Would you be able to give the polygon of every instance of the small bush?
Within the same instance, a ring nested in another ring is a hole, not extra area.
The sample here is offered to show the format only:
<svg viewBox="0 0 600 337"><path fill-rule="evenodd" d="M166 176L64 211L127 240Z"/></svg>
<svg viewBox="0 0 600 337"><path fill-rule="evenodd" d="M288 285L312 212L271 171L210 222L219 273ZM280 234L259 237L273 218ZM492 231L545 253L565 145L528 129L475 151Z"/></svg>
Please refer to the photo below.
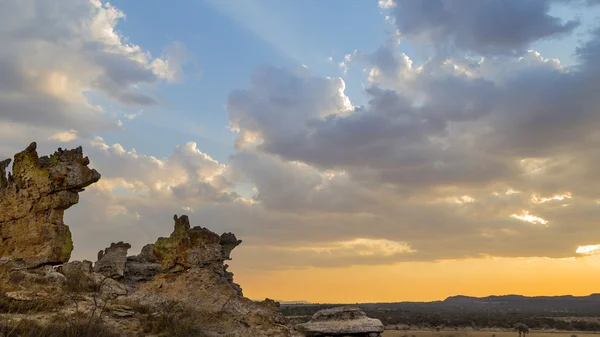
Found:
<svg viewBox="0 0 600 337"><path fill-rule="evenodd" d="M181 337L200 337L205 336L194 323L194 319L186 309L177 301L170 301L161 304L157 309L157 312L153 314L148 314L141 320L142 324L142 329L144 333L148 333L157 334L158 336Z"/></svg>
<svg viewBox="0 0 600 337"><path fill-rule="evenodd" d="M24 274L20 272L13 272L12 274L11 272L8 279L11 284L18 284L22 283L25 279L26 278L25 274Z"/></svg>
<svg viewBox="0 0 600 337"><path fill-rule="evenodd" d="M90 292L95 291L96 285L94 281L82 270L75 270L65 273L66 281L64 285L65 291L69 293L79 293Z"/></svg>
<svg viewBox="0 0 600 337"><path fill-rule="evenodd" d="M128 306L132 308L135 312L144 315L148 315L152 313L153 311L152 307L148 305L142 304L136 301L129 299L121 299L123 300L118 300L116 303Z"/></svg>

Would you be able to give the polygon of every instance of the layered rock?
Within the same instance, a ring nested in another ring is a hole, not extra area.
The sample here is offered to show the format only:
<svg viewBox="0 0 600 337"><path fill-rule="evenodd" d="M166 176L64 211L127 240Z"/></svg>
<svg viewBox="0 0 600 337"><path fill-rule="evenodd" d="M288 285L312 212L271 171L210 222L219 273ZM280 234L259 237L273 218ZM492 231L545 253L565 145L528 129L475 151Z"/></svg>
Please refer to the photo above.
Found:
<svg viewBox="0 0 600 337"><path fill-rule="evenodd" d="M150 281L141 285L130 297L142 303L156 306L169 301L175 301L182 304L195 318L195 322L207 335L218 336L294 336L295 332L286 327L286 320L278 309L279 303L270 300L255 302L243 297L241 288L233 282L233 274L226 271L225 260L230 260L230 252L242 242L229 232L220 236L203 227L190 227L188 216L175 217L175 229L169 238L158 238L153 248L154 255L160 263L163 272Z"/></svg>
<svg viewBox="0 0 600 337"><path fill-rule="evenodd" d="M141 282L149 281L151 280L162 271L162 267L158 260L154 255L153 250L154 246L153 244L149 244L143 247L139 255L127 257L124 269L124 282L133 290Z"/></svg>
<svg viewBox="0 0 600 337"><path fill-rule="evenodd" d="M110 278L119 279L124 277L125 271L125 266L127 258L127 253L131 246L130 244L121 241L117 243L113 243L103 251L99 251L98 255L98 259L94 265L94 271Z"/></svg>
<svg viewBox="0 0 600 337"><path fill-rule="evenodd" d="M182 271L194 267L208 265L215 263L222 265L223 261L230 260L230 252L243 241L236 239L234 234L230 233L226 233L220 236L205 228L199 227L190 228L189 218L185 215L178 217L174 215L175 227L173 232L169 238L160 237L153 246L153 252L161 264L163 272L173 272Z"/></svg>
<svg viewBox="0 0 600 337"><path fill-rule="evenodd" d="M36 143L32 143L23 151L15 155L12 171L7 177L5 171L10 163L10 159L0 162L0 261L22 261L27 268L34 268L44 265L55 265L64 263L69 260L73 247L70 230L63 222L64 211L79 201L78 193L88 186L98 181L101 176L97 171L88 167L89 159L83 156L82 147L71 150L60 149L48 157L38 157Z"/></svg>
<svg viewBox="0 0 600 337"><path fill-rule="evenodd" d="M43 299L56 297L48 308L66 316L87 312L93 315L99 307L105 308L110 315L105 317L118 335L131 335L128 322L147 322L133 309L134 305L145 305L153 317L158 317L173 303L182 308L194 328L206 336L254 337L298 336L297 332L287 326L287 321L279 310L279 303L269 300L257 302L244 298L241 287L233 282L233 276L224 262L231 259L230 254L241 242L232 232L218 235L205 228L191 227L187 216L176 217L173 234L144 247L139 255L126 257L130 245L122 242L114 243L98 254L98 260L94 265L88 260L68 262L73 246L69 229L63 222L63 212L78 201L78 192L100 179L100 173L88 168L89 160L83 156L81 147L73 150L59 150L49 157L39 157L33 142L26 150L15 155L12 173L4 174L12 160L0 161L0 272L0 281L3 285L0 299L32 307ZM128 300L132 307L118 301Z"/></svg>
<svg viewBox="0 0 600 337"><path fill-rule="evenodd" d="M356 307L348 306L328 309L324 309L317 312L313 315L310 321L296 326L297 330L302 332L306 336L348 336L371 337L379 337L384 330L384 327L381 321L377 319L369 318L363 311Z"/></svg>
<svg viewBox="0 0 600 337"><path fill-rule="evenodd" d="M88 273L88 274L93 272L93 262L86 260L81 261L72 261L64 264L57 267L57 271L63 274L71 274L79 272L84 273Z"/></svg>

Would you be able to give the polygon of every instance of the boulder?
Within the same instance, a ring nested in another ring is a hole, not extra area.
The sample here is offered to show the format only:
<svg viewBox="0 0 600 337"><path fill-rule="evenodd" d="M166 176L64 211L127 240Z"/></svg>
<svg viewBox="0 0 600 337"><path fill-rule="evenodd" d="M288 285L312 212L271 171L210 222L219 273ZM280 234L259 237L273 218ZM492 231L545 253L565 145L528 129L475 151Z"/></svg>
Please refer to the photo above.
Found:
<svg viewBox="0 0 600 337"><path fill-rule="evenodd" d="M126 260L124 274L125 283L135 286L137 283L151 280L162 271L162 267L158 260L154 255L153 251L154 245L152 244L148 244L142 248L141 253L136 256L129 256Z"/></svg>
<svg viewBox="0 0 600 337"><path fill-rule="evenodd" d="M349 336L372 337L379 337L384 330L384 326L380 320L367 317L363 311L356 307L347 306L328 309L324 309L317 312L312 316L311 320L305 323L296 325L296 329L301 332L306 336Z"/></svg>
<svg viewBox="0 0 600 337"><path fill-rule="evenodd" d="M72 261L64 264L57 267L57 271L64 275L72 274L76 272L89 273L93 272L93 266L92 262L87 260L81 261Z"/></svg>
<svg viewBox="0 0 600 337"><path fill-rule="evenodd" d="M127 289L125 285L111 278L101 274L95 272L90 274L89 275L89 279L93 282L94 286L101 298L106 299L115 299L121 296L127 295Z"/></svg>
<svg viewBox="0 0 600 337"><path fill-rule="evenodd" d="M12 170L7 176L5 171L10 163L10 159L0 162L0 258L7 258L13 260L22 259L27 268L36 268L43 265L58 265L68 261L73 247L70 230L63 222L64 211L79 201L78 193L100 179L100 173L88 167L89 159L83 156L82 147L71 150L60 149L48 157L38 157L36 143L32 143L23 151L15 155Z"/></svg>
<svg viewBox="0 0 600 337"><path fill-rule="evenodd" d="M121 242L113 243L103 251L99 251L98 255L98 259L94 265L94 271L107 277L119 279L124 277L125 267L127 256L127 252L132 246L128 243Z"/></svg>
<svg viewBox="0 0 600 337"><path fill-rule="evenodd" d="M66 277L62 274L58 272L53 271L46 273L46 279L50 282L62 285L66 283Z"/></svg>

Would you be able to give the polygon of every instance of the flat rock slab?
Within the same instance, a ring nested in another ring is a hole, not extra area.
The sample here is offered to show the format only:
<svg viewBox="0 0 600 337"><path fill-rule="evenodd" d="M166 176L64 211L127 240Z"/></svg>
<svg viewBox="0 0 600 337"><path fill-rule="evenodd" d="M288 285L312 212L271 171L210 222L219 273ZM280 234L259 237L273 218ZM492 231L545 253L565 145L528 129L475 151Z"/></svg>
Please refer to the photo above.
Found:
<svg viewBox="0 0 600 337"><path fill-rule="evenodd" d="M384 327L380 320L367 317L365 313L358 308L354 307L339 307L335 308L321 310L314 314L310 321L303 324L299 324L296 328L306 336L379 336L384 331Z"/></svg>

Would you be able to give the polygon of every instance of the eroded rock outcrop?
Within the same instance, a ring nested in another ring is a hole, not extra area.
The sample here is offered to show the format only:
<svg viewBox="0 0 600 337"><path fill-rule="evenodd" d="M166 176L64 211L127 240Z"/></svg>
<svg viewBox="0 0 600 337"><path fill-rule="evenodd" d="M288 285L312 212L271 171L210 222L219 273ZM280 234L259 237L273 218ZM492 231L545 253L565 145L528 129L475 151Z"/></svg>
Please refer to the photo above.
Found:
<svg viewBox="0 0 600 337"><path fill-rule="evenodd" d="M4 174L12 160L0 161L0 281L4 286L0 295L4 302L21 307L39 308L38 301L48 312L39 311L39 324L50 324L43 316L55 311L66 317L77 317L98 312L98 308L105 308L109 315L103 318L117 336L130 336L133 328L137 335L147 335L147 330L170 328L166 326L154 326L136 310L142 310L153 317L173 317L170 308L181 309L186 323L203 336L255 337L300 336L291 328L279 309L279 303L268 299L261 302L252 301L244 297L240 286L234 283L233 276L224 262L231 259L230 254L241 242L232 232L219 235L205 228L191 227L187 216L176 217L173 234L144 247L139 255L126 257L131 245L123 242L114 243L98 254L98 261L93 265L89 260L68 262L73 246L69 229L63 222L64 211L78 202L78 193L100 179L100 173L88 168L89 160L83 156L81 147L71 150L60 149L49 157L39 157L34 142L26 150L15 155L12 173Z"/></svg>
<svg viewBox="0 0 600 337"><path fill-rule="evenodd" d="M57 271L63 274L71 274L79 272L88 274L93 272L93 262L86 260L81 261L72 261L59 266L58 265Z"/></svg>
<svg viewBox="0 0 600 337"><path fill-rule="evenodd" d="M139 255L127 257L124 274L124 281L131 290L135 289L140 282L150 281L151 280L162 271L162 267L158 260L154 255L153 250L154 244L149 244L143 247Z"/></svg>
<svg viewBox="0 0 600 337"><path fill-rule="evenodd" d="M309 322L297 325L297 330L301 331L306 336L346 336L369 337L379 337L384 330L384 326L380 320L367 317L363 311L356 307L347 306L328 309L324 309L319 311L314 314Z"/></svg>
<svg viewBox="0 0 600 337"><path fill-rule="evenodd" d="M0 261L22 261L27 268L34 268L44 265L55 265L68 262L73 248L70 229L63 222L64 211L79 201L78 193L88 186L98 181L101 176L97 171L88 167L89 159L83 156L82 147L71 150L60 149L50 156L38 157L36 143L32 143L23 151L15 155L12 173L6 174L6 169L10 163L10 159L0 162Z"/></svg>
<svg viewBox="0 0 600 337"><path fill-rule="evenodd" d="M98 255L98 259L94 265L94 271L110 278L119 279L124 277L126 260L127 260L127 253L131 246L130 244L121 241L117 243L111 243L111 245L104 250L99 251Z"/></svg>
<svg viewBox="0 0 600 337"><path fill-rule="evenodd" d="M199 227L190 228L189 219L185 214L178 218L175 214L174 220L176 225L173 232L169 238L159 238L154 245L153 252L161 264L163 272L176 272L185 270L194 267L209 265L214 263L221 264L226 260L230 260L230 252L243 241L236 239L234 234L230 233L226 233L220 236L205 228Z"/></svg>
<svg viewBox="0 0 600 337"><path fill-rule="evenodd" d="M220 236L203 227L191 227L187 215L179 217L175 216L175 229L169 238L158 238L153 248L154 255L161 264L162 272L149 282L141 285L130 297L144 304L155 305L169 301L175 301L184 305L189 312L195 316L195 322L210 336L295 336L295 332L286 326L286 320L280 312L278 303L270 300L255 302L243 297L241 288L233 282L233 274L227 271L223 261L230 260L230 252L241 243L233 234L227 233Z"/></svg>

